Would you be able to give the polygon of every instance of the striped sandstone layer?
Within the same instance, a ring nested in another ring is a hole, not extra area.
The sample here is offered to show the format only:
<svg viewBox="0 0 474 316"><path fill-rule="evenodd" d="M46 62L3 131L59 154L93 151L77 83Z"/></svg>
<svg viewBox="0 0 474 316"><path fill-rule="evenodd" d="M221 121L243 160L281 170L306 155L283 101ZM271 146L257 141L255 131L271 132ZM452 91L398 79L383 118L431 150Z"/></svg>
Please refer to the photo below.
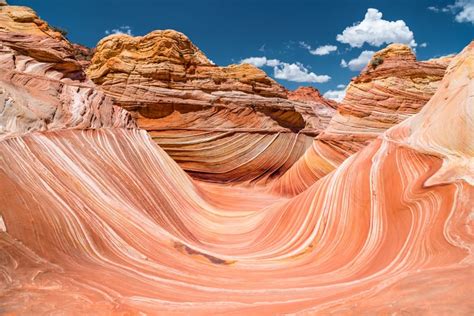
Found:
<svg viewBox="0 0 474 316"><path fill-rule="evenodd" d="M418 114L384 132L367 146L294 198L274 196L246 188L233 188L194 181L142 130L125 129L65 130L34 132L0 141L1 268L0 309L7 313L130 314L147 313L208 315L275 314L291 313L312 314L455 314L468 315L473 313L472 292L474 261L474 242L472 210L474 195L472 176L474 149L473 145L474 41L452 61L437 92Z"/></svg>
<svg viewBox="0 0 474 316"><path fill-rule="evenodd" d="M118 107L113 106L111 99L95 89L95 85L87 79L79 61L75 59L73 46L59 33L52 30L47 23L38 18L35 12L26 7L10 6L0 6L0 139L29 132L69 128L77 128L122 127L132 128L136 126L130 114Z"/></svg>
<svg viewBox="0 0 474 316"><path fill-rule="evenodd" d="M272 184L271 191L293 195L301 192L319 179L333 170L349 157L363 148L371 141L393 126L411 117L420 111L437 90L445 73L446 68L452 57L446 57L424 61L417 61L414 54L408 46L399 44L391 44L375 54L359 76L355 77L348 86L345 97L339 105L335 114L324 131L318 135L313 143L304 154L276 183ZM286 190L289 183L293 183L291 192Z"/></svg>
<svg viewBox="0 0 474 316"><path fill-rule="evenodd" d="M195 178L215 182L257 182L264 183L279 176L298 160L310 145L313 137L319 134L327 125L335 111L332 104L326 100L307 102L297 102L288 97L288 91L266 75L262 70L248 64L221 67L214 65L184 34L171 30L153 31L145 36L112 35L100 41L87 71L90 78L118 105L130 112L140 127L148 131L155 141L185 170Z"/></svg>

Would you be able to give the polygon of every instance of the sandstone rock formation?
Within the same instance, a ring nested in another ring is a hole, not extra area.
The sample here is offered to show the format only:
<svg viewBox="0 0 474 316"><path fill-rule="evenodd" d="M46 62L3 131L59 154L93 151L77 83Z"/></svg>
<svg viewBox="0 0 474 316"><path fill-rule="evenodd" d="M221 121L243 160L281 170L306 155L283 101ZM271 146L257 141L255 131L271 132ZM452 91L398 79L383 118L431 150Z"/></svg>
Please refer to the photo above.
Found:
<svg viewBox="0 0 474 316"><path fill-rule="evenodd" d="M306 102L313 102L326 105L335 109L337 109L338 105L336 101L324 98L319 91L313 87L310 86L306 87L300 87L293 91L288 91L288 99L297 101Z"/></svg>
<svg viewBox="0 0 474 316"><path fill-rule="evenodd" d="M474 41L452 61L437 92L418 114L380 134L367 146L346 160L333 171L293 198L271 195L254 189L193 181L143 130L122 128L66 129L28 133L0 140L0 310L8 314L140 314L289 314L473 314L472 290L474 262L472 219L473 182L471 177L473 150ZM374 122L377 131L387 126ZM145 81L145 91L155 91ZM260 122L271 122L264 116Z"/></svg>
<svg viewBox="0 0 474 316"><path fill-rule="evenodd" d="M324 129L334 113L333 104L322 99L317 102L297 102L288 98L286 89L267 76L262 70L248 64L217 67L183 34L170 30L152 32L144 37L133 37L126 35L112 35L99 42L91 64L87 71L90 78L108 95L114 99L114 103L130 111L140 127L148 131L155 141L183 168L196 178L219 182L250 181L265 181L269 178L274 178L286 171L304 152L314 137Z"/></svg>
<svg viewBox="0 0 474 316"><path fill-rule="evenodd" d="M0 6L0 138L8 137L37 130L41 131L66 128L136 127L129 113L113 105L110 99L94 88L94 84L87 79L80 63L74 56L74 47L59 33L54 31L29 8L13 6Z"/></svg>
<svg viewBox="0 0 474 316"><path fill-rule="evenodd" d="M373 55L369 63L360 74L352 80L347 89L345 98L338 106L337 111L324 131L317 136L313 144L299 160L283 177L273 184L272 192L284 192L291 195L300 193L313 183L333 170L351 155L359 151L379 135L391 127L418 113L439 87L447 66L452 57L446 57L424 61L417 61L414 54L408 46L399 44L392 44ZM289 183L299 183L292 187L291 191L286 191Z"/></svg>
<svg viewBox="0 0 474 316"><path fill-rule="evenodd" d="M94 50L82 45L74 43L72 43L74 56L76 60L80 63L83 69L85 69L90 66L90 62L94 53Z"/></svg>
<svg viewBox="0 0 474 316"><path fill-rule="evenodd" d="M347 139L350 143L346 150L351 152L373 139L392 126L401 122L419 112L420 110L437 90L449 62L449 58L426 61L417 61L414 54L408 46L399 44L393 44L374 54L371 60L359 76L353 79L348 87L346 95L339 108L325 132L319 138L326 141L335 141L341 143L341 148Z"/></svg>

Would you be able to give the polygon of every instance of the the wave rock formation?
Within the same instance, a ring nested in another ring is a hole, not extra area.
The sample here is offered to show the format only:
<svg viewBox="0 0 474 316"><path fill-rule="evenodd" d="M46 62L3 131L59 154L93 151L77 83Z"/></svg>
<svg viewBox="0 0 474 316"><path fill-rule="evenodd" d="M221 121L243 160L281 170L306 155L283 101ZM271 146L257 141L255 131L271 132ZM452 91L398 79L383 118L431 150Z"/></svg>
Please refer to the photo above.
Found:
<svg viewBox="0 0 474 316"><path fill-rule="evenodd" d="M408 119L384 123L368 143L309 183L282 181L259 186L228 186L222 177L206 183L191 170L190 175L183 170L183 162L161 148L167 131L165 121L173 124L172 115L182 124L187 118L187 106L180 101L169 105L181 113L158 113L155 98L150 110L131 103L129 90L144 89L143 102L154 93L168 93L169 87L154 87L152 79L142 87L126 73L113 80L106 74L123 66L118 58L109 64L110 70L89 68L100 89L82 72L82 66L74 55L74 47L27 8L0 6L0 89L0 314L85 314L256 315L293 313L310 314L403 314L468 315L473 313L474 255L473 203L474 199L474 41L450 61L446 71L441 67L444 77L426 105L406 108ZM312 126L311 115L292 106L296 104L313 109L313 103L293 101L282 94L276 105L248 110L256 129L264 129L269 124L296 139ZM191 95L190 112L215 111L215 119L222 124L228 120L219 112L246 113L244 103L226 110L225 98L248 97L247 92L214 93L210 90L174 92ZM204 72L208 66L224 76L231 69L218 69L194 51L198 65L188 64ZM296 112L307 118L298 133L278 123L292 122ZM235 138L251 150L262 145L252 133ZM178 33L154 32L155 43L169 43L167 37ZM214 96L219 106L203 105L193 99ZM312 167L324 163L316 154L305 158ZM273 81L255 85L263 95ZM361 91L354 81L343 109L351 102L351 89ZM279 145L278 150L290 155L294 149ZM98 45L115 45L113 36ZM233 182L242 173L227 173ZM134 45L148 44L150 39L139 39ZM149 47L158 51L175 46ZM206 164L195 164L202 174ZM136 76L146 76L146 66ZM150 120L150 114L165 120ZM197 73L190 81L201 79ZM183 148L172 142L178 151ZM161 75L153 70L149 75ZM347 115L342 109L337 115Z"/></svg>

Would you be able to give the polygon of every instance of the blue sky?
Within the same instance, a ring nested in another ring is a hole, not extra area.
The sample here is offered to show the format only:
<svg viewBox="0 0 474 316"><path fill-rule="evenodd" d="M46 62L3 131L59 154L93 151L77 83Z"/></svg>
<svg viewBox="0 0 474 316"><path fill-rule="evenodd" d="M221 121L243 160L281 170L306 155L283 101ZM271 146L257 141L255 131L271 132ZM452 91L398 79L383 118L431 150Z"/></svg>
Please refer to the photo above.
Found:
<svg viewBox="0 0 474 316"><path fill-rule="evenodd" d="M224 0L191 1L177 0L101 0L66 1L62 0L8 0L9 4L30 6L44 19L51 24L68 30L70 40L92 47L109 32L120 31L142 36L155 29L174 29L184 33L217 65L226 65L246 59L256 64L283 85L290 89L303 85L311 85L323 92L340 90L357 74L372 52L381 49L393 41L403 41L416 47L417 58L421 60L458 52L474 38L474 0L401 0L397 1L379 0L338 0L324 1L294 0L290 1ZM341 94L333 91L333 97Z"/></svg>

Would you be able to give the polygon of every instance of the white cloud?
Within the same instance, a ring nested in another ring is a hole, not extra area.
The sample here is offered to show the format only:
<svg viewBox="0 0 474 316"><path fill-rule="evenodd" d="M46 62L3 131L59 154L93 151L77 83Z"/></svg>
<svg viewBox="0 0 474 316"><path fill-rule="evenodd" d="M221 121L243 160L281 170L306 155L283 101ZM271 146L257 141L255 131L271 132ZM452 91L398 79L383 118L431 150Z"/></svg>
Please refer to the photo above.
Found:
<svg viewBox="0 0 474 316"><path fill-rule="evenodd" d="M469 22L473 24L474 24L474 1L472 0L457 0L452 8L456 11L458 11L455 17L455 20L460 23L465 22Z"/></svg>
<svg viewBox="0 0 474 316"><path fill-rule="evenodd" d="M277 59L270 59L268 60L267 61L266 65L271 67L275 67L283 63L281 62Z"/></svg>
<svg viewBox="0 0 474 316"><path fill-rule="evenodd" d="M277 59L268 59L265 57L248 57L250 58L243 59L238 63L242 64L245 63L253 65L256 67L260 68L264 66L274 67L280 65L281 63L282 62Z"/></svg>
<svg viewBox="0 0 474 316"><path fill-rule="evenodd" d="M299 43L301 47L302 47L308 50L311 50L311 46L305 42L304 41L300 41Z"/></svg>
<svg viewBox="0 0 474 316"><path fill-rule="evenodd" d="M337 85L337 88L340 89L345 89L346 87L346 85L342 84Z"/></svg>
<svg viewBox="0 0 474 316"><path fill-rule="evenodd" d="M104 31L106 35L115 34L124 34L128 35L133 36L132 31L130 26L126 25L113 29Z"/></svg>
<svg viewBox="0 0 474 316"><path fill-rule="evenodd" d="M429 10L438 13L438 12L451 13L455 15L455 20L460 23L467 22L474 24L474 0L456 0L454 4L439 8L440 7L431 6L427 8Z"/></svg>
<svg viewBox="0 0 474 316"><path fill-rule="evenodd" d="M332 78L327 75L316 75L315 73L311 72L301 64L297 63L291 63L293 64L285 63L280 63L280 65L274 67L274 74L275 78L280 79L297 82L306 82L323 83L328 81Z"/></svg>
<svg viewBox="0 0 474 316"><path fill-rule="evenodd" d="M245 63L253 65L260 68L261 67L265 66L267 62L267 58L265 57L251 57L243 59L239 62L242 64Z"/></svg>
<svg viewBox="0 0 474 316"><path fill-rule="evenodd" d="M443 7L441 7L441 8L433 6L429 6L427 9L434 12L438 13L439 12L447 12L451 11L449 7L451 6Z"/></svg>
<svg viewBox="0 0 474 316"><path fill-rule="evenodd" d="M303 41L300 41L299 43L301 47L302 47L310 52L310 54L315 55L321 56L323 55L327 55L337 50L337 46L331 45L326 45L320 46L315 49L312 49L312 47L310 45Z"/></svg>
<svg viewBox="0 0 474 316"><path fill-rule="evenodd" d="M363 69L368 63L372 57L375 52L373 51L368 51L366 50L362 52L361 53L358 57L353 59L348 62L344 60L345 59L341 60L341 67L346 68L347 66L350 70L355 71L359 71Z"/></svg>
<svg viewBox="0 0 474 316"><path fill-rule="evenodd" d="M344 89L336 90L330 90L326 91L323 95L325 98L335 100L335 101L340 102L344 99L346 93L345 89L345 85L344 87L343 85ZM339 86L338 87L339 89Z"/></svg>
<svg viewBox="0 0 474 316"><path fill-rule="evenodd" d="M365 15L364 20L352 26L348 27L340 34L338 34L336 38L339 42L348 44L352 47L362 47L365 42L373 46L381 46L382 44L397 43L402 43L407 44L413 47L417 46L413 33L408 27L403 20L389 21L382 19L383 13L373 8L369 8Z"/></svg>
<svg viewBox="0 0 474 316"><path fill-rule="evenodd" d="M425 42L423 43L422 43L418 46L422 48L427 47L427 43Z"/></svg>
<svg viewBox="0 0 474 316"><path fill-rule="evenodd" d="M429 6L427 9L434 12L438 12L441 10L437 7L433 6Z"/></svg>
<svg viewBox="0 0 474 316"><path fill-rule="evenodd" d="M332 52L337 50L337 46L331 45L324 45L312 50L310 50L310 53L314 55L327 55L331 53Z"/></svg>
<svg viewBox="0 0 474 316"><path fill-rule="evenodd" d="M274 75L275 79L282 79L290 81L299 82L306 82L323 83L329 81L332 77L325 75L318 75L310 71L300 63L289 63L283 62L277 59L269 59L265 57L249 57L240 61L240 63L246 63L251 64L257 67L262 67L264 66L273 67Z"/></svg>

